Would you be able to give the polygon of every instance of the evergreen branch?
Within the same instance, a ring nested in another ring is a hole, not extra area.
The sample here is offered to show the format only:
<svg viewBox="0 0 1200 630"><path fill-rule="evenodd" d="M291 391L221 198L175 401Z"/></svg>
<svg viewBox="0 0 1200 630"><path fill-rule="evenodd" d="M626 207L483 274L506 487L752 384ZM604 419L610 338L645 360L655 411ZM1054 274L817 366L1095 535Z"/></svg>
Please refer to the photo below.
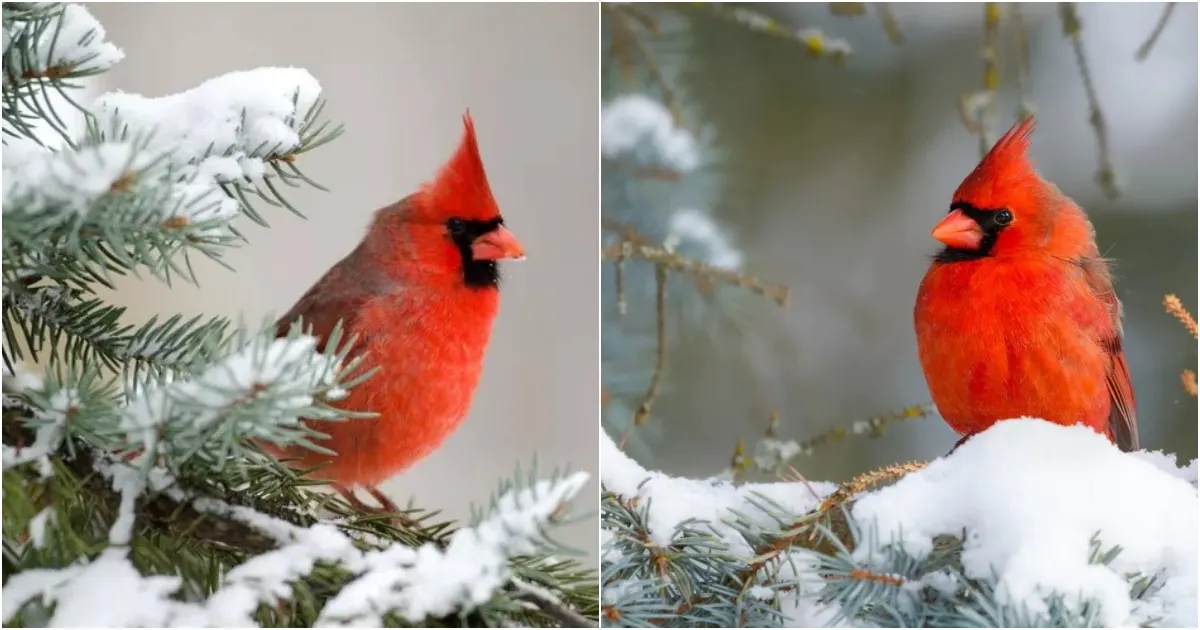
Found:
<svg viewBox="0 0 1200 630"><path fill-rule="evenodd" d="M77 80L97 75L109 69L123 58L123 53L104 39L104 30L82 5L49 3L10 3L5 5L3 14L6 42L2 60L3 74L3 121L5 134L12 137L22 137L42 145L31 122L37 122L47 126L72 148L75 139L70 136L66 123L54 108L49 96L51 89L80 112L85 111L71 99L67 91L78 88Z"/></svg>
<svg viewBox="0 0 1200 630"><path fill-rule="evenodd" d="M1081 24L1075 3L1064 2L1059 4L1063 35L1070 40L1083 85L1089 108L1089 123L1093 128L1097 139L1099 164L1096 179L1104 194L1110 198L1116 198L1121 194L1112 160L1107 126L1094 85L1094 80L1083 47L1081 36Z"/></svg>
<svg viewBox="0 0 1200 630"><path fill-rule="evenodd" d="M1163 32L1175 7L1176 2L1166 2L1164 6L1163 10L1154 28L1143 44L1140 45L1135 55L1135 59L1140 62L1145 61L1152 49Z"/></svg>
<svg viewBox="0 0 1200 630"><path fill-rule="evenodd" d="M118 324L126 309L109 305L97 298L84 299L82 291L57 285L43 285L30 290L12 290L4 295L5 359L7 365L26 358L23 348L28 350L28 357L35 361L46 360L74 371L87 364L98 363L110 370L119 370L133 382L146 378L155 379L171 374L188 372L202 360L209 359L228 342L229 321L219 317L202 322L200 315L185 321L178 313L160 323L157 315L138 328Z"/></svg>

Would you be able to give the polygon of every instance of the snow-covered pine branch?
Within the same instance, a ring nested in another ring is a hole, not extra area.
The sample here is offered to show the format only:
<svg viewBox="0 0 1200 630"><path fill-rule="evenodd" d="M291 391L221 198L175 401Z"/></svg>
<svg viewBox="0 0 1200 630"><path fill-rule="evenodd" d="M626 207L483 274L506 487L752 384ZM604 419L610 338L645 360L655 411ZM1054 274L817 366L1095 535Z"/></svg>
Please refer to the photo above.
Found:
<svg viewBox="0 0 1200 630"><path fill-rule="evenodd" d="M1197 622L1197 461L1179 469L1171 457L1159 452L1122 453L1100 435L1082 427L1064 427L1029 418L1002 422L892 486L859 496L848 511L851 536L834 535L817 508L832 489L829 484L795 482L733 486L724 481L676 479L642 469L607 440L604 456L604 616L613 625L727 625L735 623L799 627L826 625L933 627L1113 627L1123 625L1194 627Z"/></svg>
<svg viewBox="0 0 1200 630"><path fill-rule="evenodd" d="M388 615L419 624L429 617L464 615L505 604L493 600L515 581L510 565L515 556L550 549L542 533L566 517L567 506L589 478L582 472L513 489L494 500L488 514L476 525L456 530L444 547L430 543L414 548L398 542L366 546L332 524L320 523L305 527L247 508L208 498L189 498L164 469L150 469L148 476L140 467L110 460L96 467L122 495L120 514L110 536L110 546L95 559L59 569L26 571L10 577L3 592L3 619L6 624L29 605L39 610L50 627L83 625L107 627L257 627L254 615L258 607L292 599L294 586L323 565L339 567L348 577L320 612L319 625L380 627ZM243 523L274 539L279 548L257 555L227 572L214 592L199 602L176 598L182 581L173 575L144 575L131 563L128 546L135 517L133 500L146 489L165 493L206 513ZM126 595L115 599L104 595L115 591Z"/></svg>
<svg viewBox="0 0 1200 630"><path fill-rule="evenodd" d="M25 422L37 437L33 444L20 448L4 445L4 468L43 458L58 450L66 442L78 440L109 453L153 453L173 471L192 460L217 468L252 455L254 440L285 446L300 443L319 449L310 440L315 434L300 419L343 420L347 414L328 405L345 395L346 389L361 381L360 358L346 359L351 345L336 330L330 338L327 355L316 352L317 339L304 335L276 338L271 327L230 347L223 359L199 369L195 376L173 380L169 376L132 382L128 396L118 396L112 385L90 373L69 373L65 381L51 378L41 387L13 393L39 411Z"/></svg>

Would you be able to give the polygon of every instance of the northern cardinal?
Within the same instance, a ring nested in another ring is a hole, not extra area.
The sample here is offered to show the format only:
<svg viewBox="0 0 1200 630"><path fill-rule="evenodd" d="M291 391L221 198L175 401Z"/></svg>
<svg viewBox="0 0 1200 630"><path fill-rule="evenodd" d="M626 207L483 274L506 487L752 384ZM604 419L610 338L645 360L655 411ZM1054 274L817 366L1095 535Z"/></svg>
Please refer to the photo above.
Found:
<svg viewBox="0 0 1200 630"><path fill-rule="evenodd" d="M933 400L947 423L965 439L1001 420L1028 416L1063 425L1083 424L1110 438L1124 452L1139 449L1134 393L1122 347L1122 306L1116 297L1106 260L1099 255L1093 227L1080 207L1037 173L1027 154L1034 123L1028 118L1008 131L954 192L948 215L935 227L931 235L945 246L934 258L920 286L914 311L919 356Z"/></svg>
<svg viewBox="0 0 1200 630"><path fill-rule="evenodd" d="M355 487L367 489L386 511L395 512L397 507L376 489L378 484L430 454L462 423L481 375L482 362L498 307L499 259L524 259L523 247L507 228L492 194L478 149L470 114L464 116L465 131L456 151L432 181L396 204L377 210L364 238L351 253L332 267L276 324L277 334L284 337L298 318L320 341L320 348L340 319L347 335L358 335L353 353L365 352L365 365L379 370L337 404L345 410L377 413L377 418L308 424L329 437L317 443L338 453L333 457L296 446L273 454L294 460L295 467L323 466L313 475L333 482L336 490L361 509L366 507L352 494Z"/></svg>

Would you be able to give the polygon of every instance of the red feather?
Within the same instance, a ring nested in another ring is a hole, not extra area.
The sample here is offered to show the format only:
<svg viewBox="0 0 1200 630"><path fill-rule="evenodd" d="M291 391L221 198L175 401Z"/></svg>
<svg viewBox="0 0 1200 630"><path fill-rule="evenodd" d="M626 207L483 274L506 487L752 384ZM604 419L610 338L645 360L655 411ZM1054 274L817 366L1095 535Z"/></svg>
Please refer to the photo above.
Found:
<svg viewBox="0 0 1200 630"><path fill-rule="evenodd" d="M346 485L372 486L412 465L440 446L465 418L481 374L484 354L498 306L498 288L464 285L462 254L446 230L450 218L480 221L500 219L500 212L490 190L479 153L470 115L464 117L465 132L457 150L433 180L413 195L378 212L361 245L327 272L276 325L282 336L299 316L319 339L325 339L339 320L360 339L355 351L366 351L366 367L379 367L379 373L357 387L339 405L348 410L377 412L375 419L309 424L330 437L320 444L337 452L335 458L294 447L277 455L297 459L296 467L325 466L314 475Z"/></svg>
<svg viewBox="0 0 1200 630"><path fill-rule="evenodd" d="M1106 261L1099 256L1092 226L1080 208L1037 173L1027 155L1032 120L1027 120L1007 132L955 192L952 214L943 223L974 232L969 239L954 233L944 237L951 245L931 265L920 286L914 311L919 355L934 402L949 425L963 436L979 432L1000 420L1028 416L1066 425L1082 423L1111 438L1122 450L1136 450L1139 446L1134 394L1122 346L1121 307L1113 289ZM998 218L1002 210L1011 213L1010 223ZM978 243L978 251L962 243Z"/></svg>

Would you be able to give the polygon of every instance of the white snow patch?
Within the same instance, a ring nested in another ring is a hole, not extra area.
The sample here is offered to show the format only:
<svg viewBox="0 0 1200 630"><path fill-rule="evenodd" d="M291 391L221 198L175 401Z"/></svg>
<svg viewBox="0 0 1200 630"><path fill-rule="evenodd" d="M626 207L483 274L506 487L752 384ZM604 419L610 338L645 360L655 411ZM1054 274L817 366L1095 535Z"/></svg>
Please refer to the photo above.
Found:
<svg viewBox="0 0 1200 630"><path fill-rule="evenodd" d="M601 444L602 482L606 490L616 493L626 500L637 500L640 506L649 504L647 523L651 539L662 547L670 544L678 525L692 518L708 522L731 551L744 559L751 555L752 549L738 532L724 521L733 516L729 510L735 510L769 527L778 525L755 504L764 502L754 495L761 495L793 514L803 514L815 509L823 497L837 490L836 484L822 482L804 483L750 483L738 485L723 481L674 478L659 472L645 470L617 447L606 433Z"/></svg>
<svg viewBox="0 0 1200 630"><path fill-rule="evenodd" d="M697 257L713 267L734 272L742 266L742 253L732 245L725 233L708 214L694 209L679 209L670 216L664 247L669 251L673 251L682 243L694 244L704 249L706 253Z"/></svg>
<svg viewBox="0 0 1200 630"><path fill-rule="evenodd" d="M99 98L90 108L102 130L127 128L137 137L148 137L150 151L169 154L176 167L189 166L203 176L221 182L260 176L266 171L264 157L288 155L300 146L300 133L306 116L319 100L322 89L317 80L303 68L267 68L225 74L211 79L188 91L156 98L121 92L109 93Z"/></svg>
<svg viewBox="0 0 1200 630"><path fill-rule="evenodd" d="M31 519L28 525L29 541L35 549L41 549L45 546L47 533L49 524L56 519L56 514L51 506L43 509Z"/></svg>
<svg viewBox="0 0 1200 630"><path fill-rule="evenodd" d="M416 549L395 545L385 550L366 553L363 558L366 570L327 603L318 622L320 626L381 627L383 611L392 610L410 621L419 621L428 616L443 616L457 610L469 611L486 602L508 581L507 557L532 552L539 532L587 482L588 474L576 473L556 482L540 481L533 487L505 494L496 503L491 515L474 527L455 531L445 551L428 544Z"/></svg>
<svg viewBox="0 0 1200 630"><path fill-rule="evenodd" d="M961 561L968 577L990 578L993 570L999 575L999 597L1028 605L1031 612L1045 611L1043 598L1054 590L1074 602L1080 597L1099 599L1103 623L1108 627L1137 625L1153 617L1162 617L1161 626L1197 627L1197 493L1180 471L1170 471L1160 454L1124 454L1102 436L1082 426L1065 427L1033 419L1024 418L1000 422L961 445L953 454L901 479L894 485L860 497L852 511L863 522L877 521L881 541L894 540L914 556L929 553L934 536L969 531ZM1132 603L1124 573L1161 576L1162 588ZM1108 567L1088 564L1090 541L1098 531L1103 551L1118 545L1123 549ZM856 553L866 562L870 547L862 545Z"/></svg>
<svg viewBox="0 0 1200 630"><path fill-rule="evenodd" d="M252 617L259 605L291 597L291 583L311 572L318 561L339 562L359 576L324 606L319 623L324 625L380 627L383 615L392 610L411 621L468 610L487 601L512 578L506 569L510 557L535 550L534 537L563 512L563 506L587 483L588 474L577 473L554 482L545 481L501 496L489 516L475 526L456 530L444 552L429 544L415 550L396 542L381 550L360 551L349 536L327 522L304 528L243 507L211 499L193 500L194 508L238 520L280 541L281 547L252 558L226 573L219 589L204 602L183 602L170 598L181 586L176 576L143 576L129 563L127 547L113 545L93 561L55 570L33 569L11 576L3 591L3 622L8 622L29 601L40 598L46 604L57 604L50 627L255 627ZM166 472L156 468L146 471L126 463L100 460L96 469L121 490L161 489L177 500L188 500ZM116 544L128 531L114 526L112 539ZM118 523L133 522L124 517L124 505ZM534 585L518 584L517 588L537 589ZM536 589L543 598L554 594Z"/></svg>
<svg viewBox="0 0 1200 630"><path fill-rule="evenodd" d="M677 127L669 110L659 102L645 95L636 94L619 97L603 108L601 115L601 153L608 158L614 158L624 153L633 152L646 142L661 162L675 170L685 172L693 170L699 164L699 151L696 141L688 131Z"/></svg>
<svg viewBox="0 0 1200 630"><path fill-rule="evenodd" d="M177 404L187 408L186 420L193 432L201 432L226 416L227 408L253 396L270 395L275 403L261 425L244 427L248 438L270 437L273 428L285 426L298 426L302 414L314 404L312 392L333 386L340 369L336 356L316 353L316 337L303 335L292 338L259 337L211 366L194 378L165 384L153 384L136 393L125 407L123 426L132 442L151 445L157 438L156 426L174 417Z"/></svg>
<svg viewBox="0 0 1200 630"><path fill-rule="evenodd" d="M60 14L43 30L39 33L32 47L33 55L21 54L5 55L7 63L4 69L5 76L18 76L29 71L40 73L52 68L69 69L73 72L97 72L107 70L124 58L124 52L106 40L106 31L82 4L65 4ZM13 40L19 37L27 26L27 22L16 23L12 31L4 29L4 49L6 54Z"/></svg>

